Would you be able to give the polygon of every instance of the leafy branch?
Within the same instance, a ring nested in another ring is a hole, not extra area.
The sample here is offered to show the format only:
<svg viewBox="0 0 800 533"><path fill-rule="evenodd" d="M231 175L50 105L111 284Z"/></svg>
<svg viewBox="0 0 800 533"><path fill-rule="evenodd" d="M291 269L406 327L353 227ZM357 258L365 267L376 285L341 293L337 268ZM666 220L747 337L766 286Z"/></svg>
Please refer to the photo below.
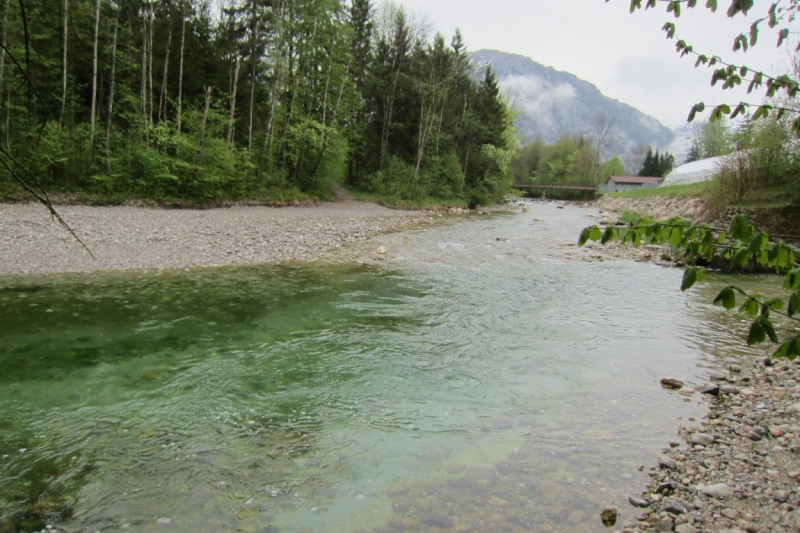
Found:
<svg viewBox="0 0 800 533"><path fill-rule="evenodd" d="M747 339L748 345L759 344L767 340L780 345L772 357L785 357L793 360L800 356L800 339L796 332L781 342L770 319L771 313L780 314L794 321L800 321L800 249L788 243L771 240L768 234L752 225L746 215L740 214L733 218L728 232L706 225L698 225L687 219L675 217L663 222L648 222L639 217L631 220L628 226L609 226L603 229L596 225L585 228L580 234L579 241L580 246L591 240L605 245L611 241L619 241L639 247L645 244L669 245L674 251L694 263L685 270L680 289L685 291L706 278L709 273L706 267L696 265L700 263L710 264L718 257L728 260L731 269L755 265L772 268L778 273L785 274L783 288L791 293L787 297L766 299L762 295L749 293L736 285L727 285L712 302L731 310L737 306L737 293L745 299L738 311L754 318Z"/></svg>
<svg viewBox="0 0 800 533"><path fill-rule="evenodd" d="M693 47L684 40L676 37L676 25L672 22L666 22L662 29L667 33L667 39L677 39L676 50L681 56L692 55L697 57L695 67L706 65L714 70L711 79L712 86L723 80L722 90L729 89L741 85L743 81L748 81L748 94L766 83L766 97L771 98L784 89L790 98L795 98L800 92L800 83L787 75L772 76L752 69L744 65L737 65L723 61L719 56L703 54L695 51ZM766 15L752 22L748 34L742 33L734 38L733 51L746 51L757 44L760 32L760 25L766 22L770 29L775 29L783 23L793 23L800 12L800 0L777 0L770 7ZM658 1L667 4L666 12L673 14L675 18L680 18L682 7L693 8L697 6L698 0L647 0L644 9L656 8ZM733 118L750 110L751 104L742 102L736 106L721 104L714 107L710 118L713 122L728 114ZM741 14L745 16L754 5L754 0L732 0L726 15L731 18ZM779 119L787 112L800 115L800 110L766 105L760 105L752 116L753 120L768 117L770 110L777 110ZM781 47L793 32L787 27L777 29L777 47ZM688 118L689 122L693 121L697 113L705 111L706 105L701 102L693 106ZM705 5L711 12L716 12L719 0L706 0ZM643 0L631 0L630 7L631 14L642 7ZM792 124L792 130L800 137L800 116ZM800 52L800 43L795 50ZM752 72L752 78L746 78Z"/></svg>

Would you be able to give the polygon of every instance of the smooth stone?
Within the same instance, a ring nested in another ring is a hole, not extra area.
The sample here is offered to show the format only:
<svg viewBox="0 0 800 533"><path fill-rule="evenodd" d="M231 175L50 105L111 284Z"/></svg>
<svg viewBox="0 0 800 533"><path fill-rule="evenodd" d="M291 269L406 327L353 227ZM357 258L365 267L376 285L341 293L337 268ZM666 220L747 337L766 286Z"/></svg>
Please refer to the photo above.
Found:
<svg viewBox="0 0 800 533"><path fill-rule="evenodd" d="M709 394L715 396L719 395L720 391L719 385L713 383L709 383L699 389L699 392L703 394Z"/></svg>
<svg viewBox="0 0 800 533"><path fill-rule="evenodd" d="M157 523L160 524L164 525L169 524L171 523L171 519L167 517L161 517L157 519Z"/></svg>
<svg viewBox="0 0 800 533"><path fill-rule="evenodd" d="M751 431L746 434L746 438L747 438L753 441L759 441L763 438L762 437L758 432L754 431Z"/></svg>
<svg viewBox="0 0 800 533"><path fill-rule="evenodd" d="M740 393L740 389L737 387L729 385L730 386L724 386L720 388L720 391L725 394L729 394L733 395L738 394Z"/></svg>
<svg viewBox="0 0 800 533"><path fill-rule="evenodd" d="M677 463L672 459L668 457L664 456L659 456L658 463L661 468L665 468L671 470L677 469Z"/></svg>
<svg viewBox="0 0 800 533"><path fill-rule="evenodd" d="M675 533L697 533L697 530L690 524L686 523L678 525L675 529Z"/></svg>
<svg viewBox="0 0 800 533"><path fill-rule="evenodd" d="M674 499L667 499L662 507L662 510L676 515L685 514L687 511L686 507L678 501Z"/></svg>
<svg viewBox="0 0 800 533"><path fill-rule="evenodd" d="M712 435L701 433L693 433L690 438L691 443L697 445L708 446L714 443L715 439Z"/></svg>
<svg viewBox="0 0 800 533"><path fill-rule="evenodd" d="M663 388L675 390L679 389L685 385L683 381L676 378L665 377L660 380L660 383Z"/></svg>
<svg viewBox="0 0 800 533"><path fill-rule="evenodd" d="M732 520L736 520L740 517L740 513L737 510L733 509L726 509L728 508L721 510L721 515Z"/></svg>
<svg viewBox="0 0 800 533"><path fill-rule="evenodd" d="M776 490L778 491L774 491L772 497L776 502L783 503L787 502L789 498L789 494L791 494L787 491L781 490Z"/></svg>
<svg viewBox="0 0 800 533"><path fill-rule="evenodd" d="M644 508L645 508L649 507L650 503L649 501L643 498L631 496L630 498L629 496L629 503L635 507Z"/></svg>
<svg viewBox="0 0 800 533"><path fill-rule="evenodd" d="M733 496L734 492L732 488L727 485L723 483L719 483L704 487L699 491L704 495L716 498L723 498Z"/></svg>
<svg viewBox="0 0 800 533"><path fill-rule="evenodd" d="M386 247L382 246L381 246L377 248L376 253L381 254L386 254L387 252L387 251Z"/></svg>
<svg viewBox="0 0 800 533"><path fill-rule="evenodd" d="M655 532L672 532L674 527L674 521L670 518L663 518L658 524L655 528Z"/></svg>
<svg viewBox="0 0 800 533"><path fill-rule="evenodd" d="M729 365L728 370L733 373L741 373L742 369L741 366L737 365Z"/></svg>

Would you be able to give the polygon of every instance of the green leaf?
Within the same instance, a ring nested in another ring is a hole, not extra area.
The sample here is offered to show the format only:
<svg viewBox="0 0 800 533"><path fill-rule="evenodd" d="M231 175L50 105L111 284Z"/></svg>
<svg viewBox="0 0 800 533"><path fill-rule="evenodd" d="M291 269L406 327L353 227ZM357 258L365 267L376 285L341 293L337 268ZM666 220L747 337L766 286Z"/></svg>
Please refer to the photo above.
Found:
<svg viewBox="0 0 800 533"><path fill-rule="evenodd" d="M795 335L793 335L778 348L772 357L775 358L787 358L794 361L800 354L800 339Z"/></svg>
<svg viewBox="0 0 800 533"><path fill-rule="evenodd" d="M602 238L602 232L599 227L593 225L590 229L589 235L589 239L596 242Z"/></svg>
<svg viewBox="0 0 800 533"><path fill-rule="evenodd" d="M743 214L738 214L732 218L731 224L729 232L732 238L740 240L744 242L749 240L751 236L753 228L749 223L749 219L747 215Z"/></svg>
<svg viewBox="0 0 800 533"><path fill-rule="evenodd" d="M750 42L749 41L750 46L754 46L757 42L758 35L759 31L758 27L759 21L756 21L751 25L749 38ZM747 74L742 74L743 77Z"/></svg>
<svg viewBox="0 0 800 533"><path fill-rule="evenodd" d="M800 268L794 268L787 273L784 283L784 288L787 290L794 290L800 287Z"/></svg>
<svg viewBox="0 0 800 533"><path fill-rule="evenodd" d="M726 310L731 310L735 307L736 303L736 297L733 288L729 286L724 288L715 299L713 303L716 305L722 305Z"/></svg>
<svg viewBox="0 0 800 533"><path fill-rule="evenodd" d="M764 303L768 308L772 310L779 311L783 309L784 303L783 299L779 298L774 298Z"/></svg>
<svg viewBox="0 0 800 533"><path fill-rule="evenodd" d="M759 309L759 305L757 301L753 299L748 298L738 311L744 313L750 316L757 316Z"/></svg>
<svg viewBox="0 0 800 533"><path fill-rule="evenodd" d="M768 105L762 105L757 108L756 112L752 115L752 120L758 120L762 118L765 118L769 116L769 111L772 107Z"/></svg>
<svg viewBox="0 0 800 533"><path fill-rule="evenodd" d="M787 312L790 317L794 316L800 312L800 290L791 295L789 300Z"/></svg>
<svg viewBox="0 0 800 533"><path fill-rule="evenodd" d="M616 227L615 229L613 226L607 226L603 233L603 235L601 239L601 244L605 245L608 242L614 239L615 231Z"/></svg>
<svg viewBox="0 0 800 533"><path fill-rule="evenodd" d="M734 268L738 266L746 266L749 261L750 256L746 249L741 249L736 252L733 256L731 260L731 268Z"/></svg>
<svg viewBox="0 0 800 533"><path fill-rule="evenodd" d="M717 0L707 0L706 5L706 7L710 9L714 13L717 9Z"/></svg>
<svg viewBox="0 0 800 533"><path fill-rule="evenodd" d="M670 242L673 247L676 248L680 245L683 237L680 228L674 227L671 232L670 237Z"/></svg>
<svg viewBox="0 0 800 533"><path fill-rule="evenodd" d="M790 32L788 28L785 28L780 30L779 35L777 46L778 47L780 47L783 43L789 36Z"/></svg>
<svg viewBox="0 0 800 533"><path fill-rule="evenodd" d="M746 52L748 50L749 44L748 38L742 33L735 38L733 47L733 51L736 52L742 49Z"/></svg>
<svg viewBox="0 0 800 533"><path fill-rule="evenodd" d="M751 346L762 343L766 338L766 332L764 328L761 323L761 316L752 323L748 336L747 341L747 345Z"/></svg>
<svg viewBox="0 0 800 533"><path fill-rule="evenodd" d="M697 268L693 267L690 267L685 270L682 281L681 287L681 291L685 292L695 284L697 280Z"/></svg>
<svg viewBox="0 0 800 533"><path fill-rule="evenodd" d="M579 238L578 245L580 246L584 246L588 240L589 238L590 233L590 229L588 228L584 228L581 232Z"/></svg>
<svg viewBox="0 0 800 533"><path fill-rule="evenodd" d="M778 343L779 341L778 337L773 326L766 316L763 316L759 318L762 327L765 331L770 340L774 343Z"/></svg>

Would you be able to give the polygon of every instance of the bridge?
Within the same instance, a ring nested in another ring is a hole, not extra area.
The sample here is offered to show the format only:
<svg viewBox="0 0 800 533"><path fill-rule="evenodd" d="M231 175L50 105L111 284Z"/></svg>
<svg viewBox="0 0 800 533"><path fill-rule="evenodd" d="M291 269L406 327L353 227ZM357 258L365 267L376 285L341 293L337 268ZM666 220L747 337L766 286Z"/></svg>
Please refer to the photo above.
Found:
<svg viewBox="0 0 800 533"><path fill-rule="evenodd" d="M557 191L562 190L571 191L576 191L591 192L593 197L596 196L597 191L597 187L587 186L557 185L537 184L515 184L511 187L518 190L542 190L542 199L546 199L546 190Z"/></svg>

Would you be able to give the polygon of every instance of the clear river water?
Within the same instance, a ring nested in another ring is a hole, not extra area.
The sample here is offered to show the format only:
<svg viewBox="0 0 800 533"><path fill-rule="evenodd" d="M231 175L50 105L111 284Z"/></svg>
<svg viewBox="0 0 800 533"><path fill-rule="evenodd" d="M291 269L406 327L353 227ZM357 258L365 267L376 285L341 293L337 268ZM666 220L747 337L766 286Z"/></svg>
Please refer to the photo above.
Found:
<svg viewBox="0 0 800 533"><path fill-rule="evenodd" d="M680 426L699 423L705 411L702 399L662 390L658 379L670 374L701 385L716 366L755 354L742 346L747 323L710 305L720 282L710 281L684 295L679 289L681 271L633 261L581 261L575 242L581 227L592 222L581 208L534 205L533 212L453 218L430 227L375 237L372 243L337 252L329 264L9 277L0 280L0 531L35 531L50 523L64 531L320 532L461 531L604 532L598 513L604 504L618 506L623 520L636 514L626 499L645 488L649 467ZM357 265L350 256L372 253L379 244L388 248L388 260Z"/></svg>

